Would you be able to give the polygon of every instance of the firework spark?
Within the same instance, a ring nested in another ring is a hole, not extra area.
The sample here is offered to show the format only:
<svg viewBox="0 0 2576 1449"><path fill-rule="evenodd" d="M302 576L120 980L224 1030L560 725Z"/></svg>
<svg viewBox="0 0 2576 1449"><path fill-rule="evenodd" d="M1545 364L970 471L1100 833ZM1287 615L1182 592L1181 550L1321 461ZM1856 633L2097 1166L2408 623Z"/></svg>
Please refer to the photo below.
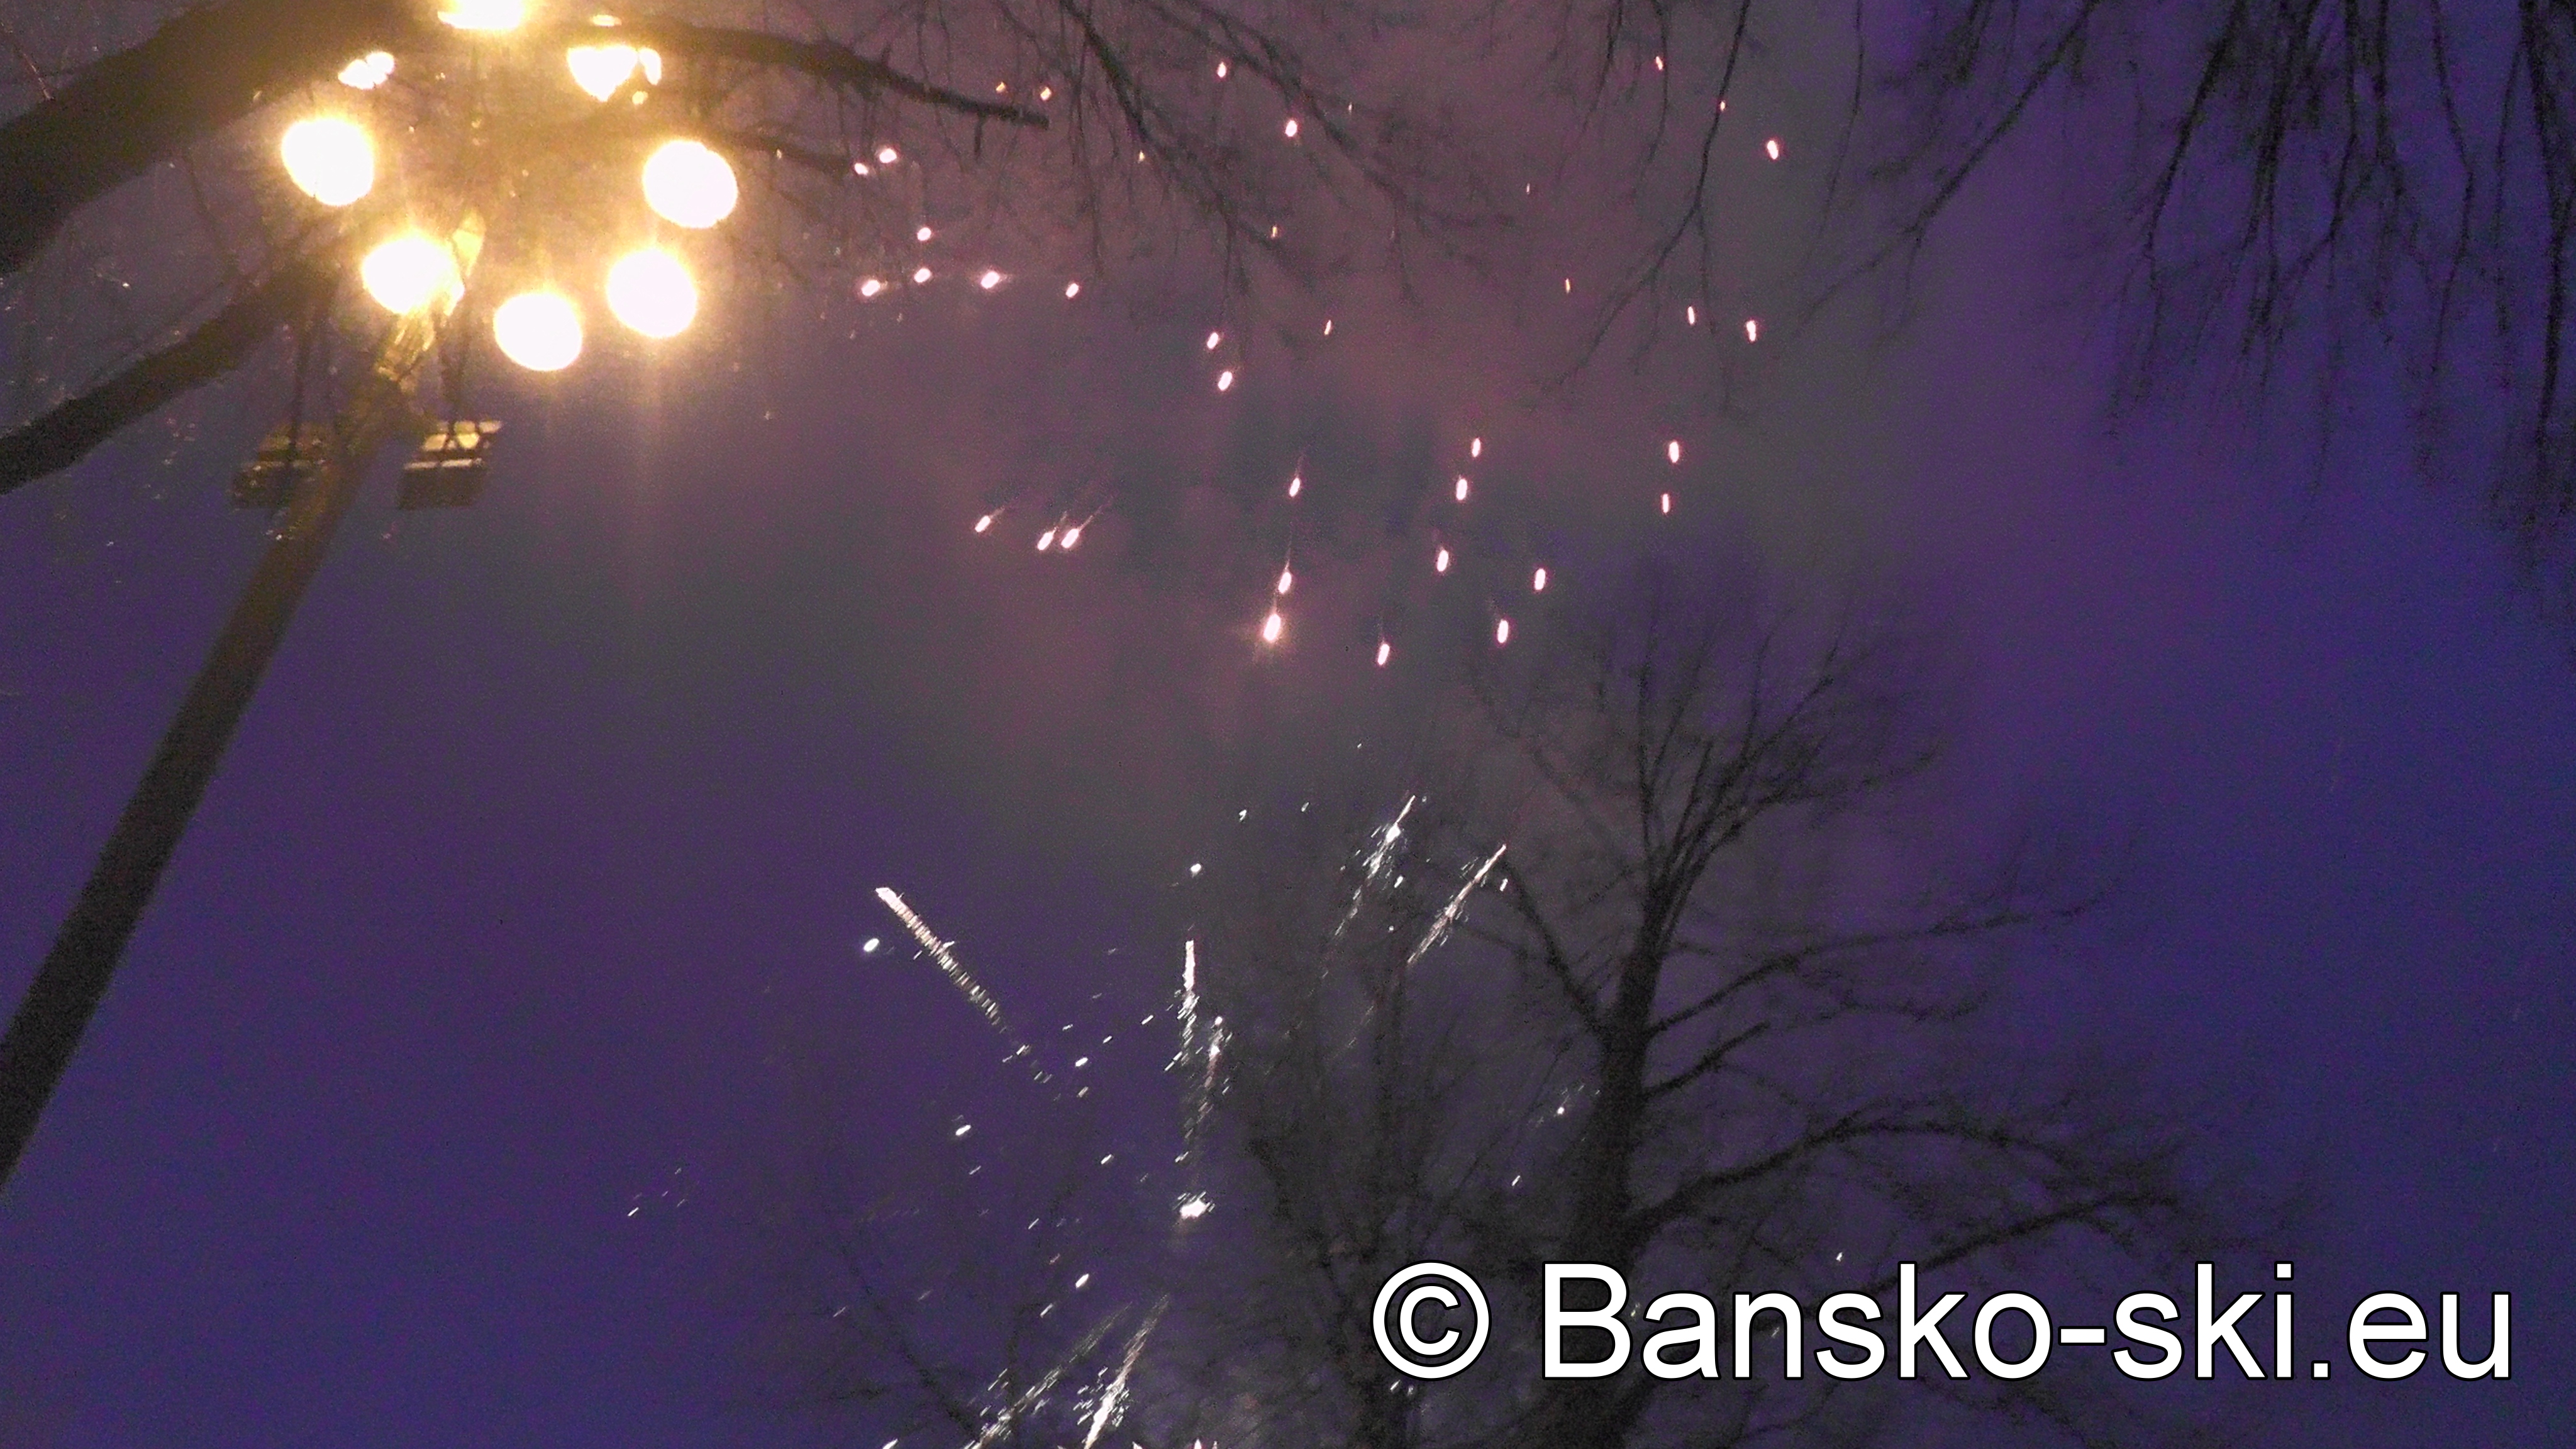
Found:
<svg viewBox="0 0 2576 1449"><path fill-rule="evenodd" d="M1116 1374L1102 1395L1083 1442L1083 1449L1094 1449L1106 1429L1115 1422L1123 1411L1128 1397L1128 1384L1147 1340L1170 1302L1167 1294L1155 1304L1127 1346Z"/></svg>
<svg viewBox="0 0 2576 1449"><path fill-rule="evenodd" d="M942 940L916 912L890 887L878 887L875 893L937 964L943 973L985 1020L1006 1039L1026 1053L1026 1047L1006 1022L997 1002L965 968L955 955L952 943Z"/></svg>
<svg viewBox="0 0 2576 1449"><path fill-rule="evenodd" d="M1445 939L1461 912L1467 899L1485 880L1504 854L1506 846L1499 846L1470 876L1435 918L1430 929L1407 957L1406 966L1413 965Z"/></svg>

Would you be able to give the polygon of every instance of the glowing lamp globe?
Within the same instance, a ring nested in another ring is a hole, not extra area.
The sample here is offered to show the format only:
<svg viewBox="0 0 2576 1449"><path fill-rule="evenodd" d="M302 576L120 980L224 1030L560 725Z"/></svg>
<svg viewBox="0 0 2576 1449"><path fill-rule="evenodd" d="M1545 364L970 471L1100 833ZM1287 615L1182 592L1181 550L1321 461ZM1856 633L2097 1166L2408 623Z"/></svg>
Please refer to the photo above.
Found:
<svg viewBox="0 0 2576 1449"><path fill-rule="evenodd" d="M449 0L438 17L442 22L461 31L495 33L509 31L519 26L525 20L527 7L525 0Z"/></svg>
<svg viewBox="0 0 2576 1449"><path fill-rule="evenodd" d="M372 51L351 61L339 72L337 78L343 84L358 90L374 90L392 75L396 60L389 52Z"/></svg>
<svg viewBox="0 0 2576 1449"><path fill-rule="evenodd" d="M642 184L649 207L664 219L685 228L702 229L714 226L732 213L738 201L738 187L732 168L721 155L695 140L680 139L667 142L653 153L643 167Z"/></svg>
<svg viewBox="0 0 2576 1449"><path fill-rule="evenodd" d="M505 357L522 368L536 372L556 372L570 366L582 353L583 333L578 311L570 301L558 293L541 291L517 294L504 302L493 313L494 340Z"/></svg>
<svg viewBox="0 0 2576 1449"><path fill-rule="evenodd" d="M612 314L628 328L647 338L658 340L674 337L691 325L699 304L698 290L683 264L669 253L659 249L645 249L627 255L612 266L606 280L606 298Z"/></svg>
<svg viewBox="0 0 2576 1449"><path fill-rule="evenodd" d="M364 197L372 188L375 172L372 144L365 130L353 121L337 116L316 116L297 121L286 129L281 140L280 155L291 182L316 201L328 207L344 207Z"/></svg>
<svg viewBox="0 0 2576 1449"><path fill-rule="evenodd" d="M410 314L434 303L452 305L463 288L458 268L448 248L429 238L415 233L395 238L376 247L362 260L359 277L370 298L395 314Z"/></svg>
<svg viewBox="0 0 2576 1449"><path fill-rule="evenodd" d="M606 101L625 85L637 68L638 52L631 46L620 44L570 46L566 53L567 64L576 85L596 100Z"/></svg>

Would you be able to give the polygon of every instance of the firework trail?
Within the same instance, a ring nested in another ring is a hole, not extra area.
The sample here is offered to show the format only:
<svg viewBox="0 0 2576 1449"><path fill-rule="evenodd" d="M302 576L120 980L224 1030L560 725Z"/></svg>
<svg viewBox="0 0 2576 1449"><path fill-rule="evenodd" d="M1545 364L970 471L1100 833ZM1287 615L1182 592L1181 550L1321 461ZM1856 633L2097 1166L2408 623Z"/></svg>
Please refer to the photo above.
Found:
<svg viewBox="0 0 2576 1449"><path fill-rule="evenodd" d="M953 952L952 944L939 938L891 887L879 887L874 894L899 920L967 1000L1000 1035L1017 1049L1014 1056L1027 1057L1030 1050L1004 1019L997 1001L969 974Z"/></svg>
<svg viewBox="0 0 2576 1449"><path fill-rule="evenodd" d="M1360 884L1354 890L1350 904L1331 936L1336 942L1355 918L1361 908L1366 892L1382 878L1392 863L1395 847L1402 834L1403 823L1418 800L1418 796L1409 796L1395 818L1379 832L1375 843L1363 861L1363 874Z"/></svg>
<svg viewBox="0 0 2576 1449"><path fill-rule="evenodd" d="M1218 1015L1201 1028L1197 961L1194 939L1185 939L1179 1016L1179 1048L1170 1065L1174 1069L1188 1069L1195 1058L1199 1065L1198 1079L1189 1090L1182 1124L1186 1157L1195 1165L1199 1156L1218 1083L1225 1034L1223 1018Z"/></svg>
<svg viewBox="0 0 2576 1449"><path fill-rule="evenodd" d="M1218 1091L1221 1056L1226 1037L1222 1017L1217 1017L1212 1024L1204 1055L1204 1072L1195 1092L1190 1116L1185 1129L1185 1147L1194 1164L1198 1161L1215 1095Z"/></svg>
<svg viewBox="0 0 2576 1449"><path fill-rule="evenodd" d="M1056 1386L1073 1363L1091 1353L1124 1313L1120 1310L1093 1327L1041 1378L997 1413L966 1449L986 1449L1008 1437L1021 1418L1044 1406Z"/></svg>
<svg viewBox="0 0 2576 1449"><path fill-rule="evenodd" d="M1115 1377L1105 1390L1083 1441L1082 1449L1093 1449L1105 1431L1118 1417L1125 1407L1128 1383L1146 1342L1170 1302L1167 1294L1155 1304L1134 1336L1130 1339Z"/></svg>
<svg viewBox="0 0 2576 1449"><path fill-rule="evenodd" d="M1194 939L1185 939L1181 995L1179 1010L1179 1047L1170 1065L1177 1068L1191 1056L1198 1036L1197 1017L1199 1001L1196 982L1197 968Z"/></svg>
<svg viewBox="0 0 2576 1449"><path fill-rule="evenodd" d="M1479 866L1435 918L1430 929L1407 957L1406 966L1412 966L1444 940L1460 914L1469 895L1482 884L1503 855L1506 847L1499 847Z"/></svg>

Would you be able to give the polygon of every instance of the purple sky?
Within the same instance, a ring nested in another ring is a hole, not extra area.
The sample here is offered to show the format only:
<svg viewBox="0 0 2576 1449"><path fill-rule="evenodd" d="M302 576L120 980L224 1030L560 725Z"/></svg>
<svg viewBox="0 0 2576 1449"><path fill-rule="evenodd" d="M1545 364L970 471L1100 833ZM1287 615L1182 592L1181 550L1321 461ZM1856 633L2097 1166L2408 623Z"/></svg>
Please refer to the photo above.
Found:
<svg viewBox="0 0 2576 1449"><path fill-rule="evenodd" d="M1989 190L1945 243L1924 322L1891 350L1796 359L1748 423L1711 422L1690 368L1603 369L1571 399L1526 411L1514 359L1459 341L1510 332L1500 311L1421 325L1364 303L1302 364L1257 345L1234 393L1207 389L1206 313L1166 299L1148 321L1014 298L887 319L705 385L705 365L630 387L612 370L513 406L507 448L480 508L395 522L384 489L363 503L312 593L0 1212L0 1436L71 1446L723 1445L802 1434L749 1403L735 1348L775 1299L746 1240L768 1154L792 1133L798 1054L853 1052L911 1115L968 1099L987 1039L928 967L851 948L897 930L868 892L904 889L1024 1020L1049 1024L1169 990L1168 888L1237 796L1314 780L1409 687L1372 675L1355 640L1429 540L1391 500L1443 479L1466 435L1489 437L1492 505L1479 560L1547 548L1577 591L1651 535L1692 568L1767 550L1791 572L1857 569L1921 607L1958 650L1960 794L2140 829L2140 879L2097 929L2028 974L2016 1008L2039 1039L2112 1042L2243 1110L2214 1140L2325 1169L2327 1207L2301 1262L2310 1336L2362 1290L2516 1294L2513 1383L2277 1385L2284 1443L2535 1443L2576 1416L2572 968L2576 955L2576 682L2564 639L2533 623L2458 488L2428 490L2398 437L2351 439L2327 484L2172 410L2106 429L2089 320L2043 310L2047 250ZM0 988L23 984L257 547L257 522L220 502L249 423L184 454L149 497L136 450L0 502L0 873ZM1000 485L1100 479L1119 503L1075 559L966 531ZM1284 658L1257 660L1248 637L1281 537L1271 496L1302 449L1323 526L1300 561L1298 630ZM1398 661L1431 672L1456 653L1425 624ZM1658 523L1647 500L1678 479L1685 516Z"/></svg>

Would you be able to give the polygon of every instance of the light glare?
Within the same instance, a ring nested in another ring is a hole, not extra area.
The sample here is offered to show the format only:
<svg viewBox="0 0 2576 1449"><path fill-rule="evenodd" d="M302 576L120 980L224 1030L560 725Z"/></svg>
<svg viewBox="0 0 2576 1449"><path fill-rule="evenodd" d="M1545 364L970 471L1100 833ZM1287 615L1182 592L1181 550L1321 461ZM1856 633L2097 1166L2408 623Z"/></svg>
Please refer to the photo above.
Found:
<svg viewBox="0 0 2576 1449"><path fill-rule="evenodd" d="M536 291L515 295L497 307L492 318L495 341L505 358L533 372L555 372L570 366L579 356L583 346L583 331L578 312L571 300L554 291Z"/></svg>
<svg viewBox="0 0 2576 1449"><path fill-rule="evenodd" d="M624 44L575 45L566 50L567 66L578 87L598 101L607 101L631 78L638 66L639 54L635 48Z"/></svg>
<svg viewBox="0 0 2576 1449"><path fill-rule="evenodd" d="M373 90L389 78L395 67L394 57L388 52L374 51L353 60L338 73L337 79L343 84L359 90Z"/></svg>
<svg viewBox="0 0 2576 1449"><path fill-rule="evenodd" d="M372 144L365 130L353 121L337 116L316 116L297 121L286 129L280 143L280 156L291 181L314 200L327 207L344 207L364 197L372 188L375 172Z"/></svg>
<svg viewBox="0 0 2576 1449"><path fill-rule="evenodd" d="M703 229L716 225L732 213L739 199L738 185L730 164L719 154L694 139L674 139L659 147L645 163L641 181L649 207L664 219L684 228Z"/></svg>
<svg viewBox="0 0 2576 1449"><path fill-rule="evenodd" d="M439 17L442 22L461 31L488 33L505 32L516 28L526 19L526 0L449 0Z"/></svg>
<svg viewBox="0 0 2576 1449"><path fill-rule="evenodd" d="M699 303L698 289L681 261L665 250L650 248L628 254L613 265L607 276L605 290L610 311L620 322L644 337L660 341L678 335L693 322Z"/></svg>
<svg viewBox="0 0 2576 1449"><path fill-rule="evenodd" d="M427 237L416 233L394 238L371 250L360 264L360 280L371 299L397 315L409 314L438 301L452 306L463 286L455 260L448 248Z"/></svg>

